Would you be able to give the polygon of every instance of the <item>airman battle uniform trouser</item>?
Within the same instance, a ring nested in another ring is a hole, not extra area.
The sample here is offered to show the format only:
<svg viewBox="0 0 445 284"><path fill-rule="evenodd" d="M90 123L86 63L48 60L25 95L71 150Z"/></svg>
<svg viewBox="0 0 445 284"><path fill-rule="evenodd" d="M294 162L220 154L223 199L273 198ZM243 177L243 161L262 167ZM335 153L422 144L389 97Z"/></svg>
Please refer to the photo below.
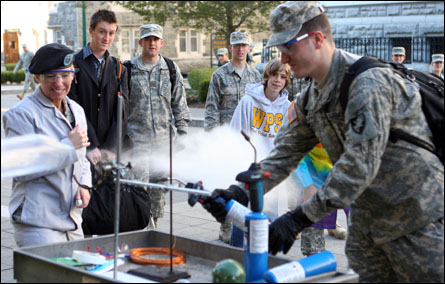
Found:
<svg viewBox="0 0 445 284"><path fill-rule="evenodd" d="M369 234L363 233L353 224L348 227L348 236L345 251L351 268L360 275L359 282L412 282L422 283L431 282L444 283L444 258L443 254L444 244L444 235L443 218L442 218L414 232L401 237L395 240L380 244L375 244Z"/></svg>

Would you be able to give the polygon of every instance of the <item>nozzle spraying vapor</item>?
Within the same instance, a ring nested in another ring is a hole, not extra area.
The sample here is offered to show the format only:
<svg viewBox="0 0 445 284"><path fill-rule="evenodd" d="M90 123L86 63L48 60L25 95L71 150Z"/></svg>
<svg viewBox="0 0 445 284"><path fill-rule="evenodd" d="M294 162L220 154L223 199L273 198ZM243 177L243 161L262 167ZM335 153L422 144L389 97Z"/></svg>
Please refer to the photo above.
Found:
<svg viewBox="0 0 445 284"><path fill-rule="evenodd" d="M257 163L257 151L255 147L251 141L251 140L248 134L243 130L241 130L241 133L245 139L247 141L251 144L254 150L254 163Z"/></svg>

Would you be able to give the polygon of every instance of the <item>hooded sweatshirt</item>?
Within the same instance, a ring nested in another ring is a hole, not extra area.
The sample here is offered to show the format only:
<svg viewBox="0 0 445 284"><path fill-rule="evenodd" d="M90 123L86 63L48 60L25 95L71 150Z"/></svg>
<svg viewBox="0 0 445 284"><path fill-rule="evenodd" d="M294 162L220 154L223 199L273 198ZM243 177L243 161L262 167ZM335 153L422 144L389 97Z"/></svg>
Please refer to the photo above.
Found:
<svg viewBox="0 0 445 284"><path fill-rule="evenodd" d="M287 114L287 110L290 104L288 97L288 92L284 89L275 100L272 102L265 96L264 87L261 83L251 84L246 85L245 96L244 95L236 108L230 125L234 130L239 131L244 130L253 139L254 143L260 150L260 158L264 158L274 147L273 142L276 135L284 120L284 116Z"/></svg>

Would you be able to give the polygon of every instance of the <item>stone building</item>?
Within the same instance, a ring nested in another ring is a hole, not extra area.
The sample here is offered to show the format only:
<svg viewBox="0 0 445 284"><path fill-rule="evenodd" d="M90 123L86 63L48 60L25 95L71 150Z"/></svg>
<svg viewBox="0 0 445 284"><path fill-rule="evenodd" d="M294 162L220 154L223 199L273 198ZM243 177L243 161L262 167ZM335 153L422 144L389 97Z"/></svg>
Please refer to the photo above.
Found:
<svg viewBox="0 0 445 284"><path fill-rule="evenodd" d="M388 60L391 58L391 50L393 46L404 46L407 51L406 62L408 66L421 70L427 71L433 53L443 53L444 25L444 1L319 1L324 6L332 26L334 38L338 47L363 55L371 55ZM185 27L173 28L171 23L167 22L164 27L164 46L160 53L176 61L183 72L187 73L196 68L210 65L211 34ZM87 42L89 41L88 26L91 15L99 8L105 8L113 10L117 15L119 23L119 29L111 49L111 53L122 60L130 59L131 53L134 48L137 53L141 52L138 42L139 36L139 26L146 23L140 16L120 6L97 1L86 1L86 26ZM82 10L78 1L58 2L49 15L48 28L52 30L54 41L66 44L77 50L83 47ZM253 42L261 42L269 37L269 31L250 35Z"/></svg>
<svg viewBox="0 0 445 284"><path fill-rule="evenodd" d="M334 38L338 47L363 55L372 55L387 60L391 60L391 50L393 46L404 46L407 53L405 62L407 66L420 70L427 71L433 53L444 53L444 1L438 1L324 1L319 1L325 8L331 23Z"/></svg>
<svg viewBox="0 0 445 284"><path fill-rule="evenodd" d="M187 27L173 28L171 22L167 22L164 26L164 45L161 50L161 54L174 60L179 66L183 72L187 73L196 68L210 66L210 35L201 31L195 30ZM113 44L110 50L111 54L123 60L130 59L133 50L140 55L141 49L138 44L139 36L139 26L149 23L144 21L142 17L120 6L97 1L84 1L87 3L85 11L86 25L86 41L90 42L90 37L88 32L89 22L92 14L99 9L109 9L115 12L118 19L119 28ZM68 1L61 2L51 11L48 24L48 28L54 31L54 42L64 43L75 50L80 50L83 46L82 10L80 1ZM252 36L253 41L259 41L268 36L265 32ZM213 59L216 59L213 54Z"/></svg>

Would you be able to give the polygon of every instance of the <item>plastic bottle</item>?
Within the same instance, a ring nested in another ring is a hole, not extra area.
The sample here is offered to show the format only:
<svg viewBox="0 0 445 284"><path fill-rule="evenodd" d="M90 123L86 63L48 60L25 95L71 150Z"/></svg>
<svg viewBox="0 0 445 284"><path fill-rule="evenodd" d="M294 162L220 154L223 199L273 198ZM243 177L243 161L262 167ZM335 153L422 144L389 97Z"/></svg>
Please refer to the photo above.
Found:
<svg viewBox="0 0 445 284"><path fill-rule="evenodd" d="M329 272L336 271L337 263L334 255L329 251L326 251L298 260L287 263L273 268L269 270L265 273L263 277L267 282L272 283L294 283L292 282L300 281L305 278Z"/></svg>

